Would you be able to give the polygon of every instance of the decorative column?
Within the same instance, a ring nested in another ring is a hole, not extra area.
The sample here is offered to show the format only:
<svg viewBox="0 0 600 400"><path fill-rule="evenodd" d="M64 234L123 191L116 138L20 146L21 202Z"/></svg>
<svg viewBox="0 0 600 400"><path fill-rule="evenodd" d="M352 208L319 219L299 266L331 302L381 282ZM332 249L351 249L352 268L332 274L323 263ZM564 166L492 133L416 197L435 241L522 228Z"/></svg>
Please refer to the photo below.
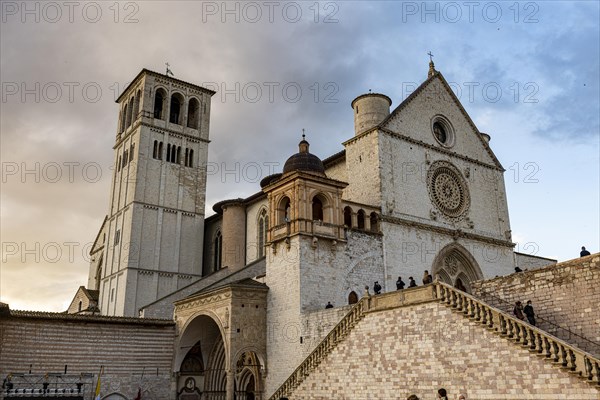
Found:
<svg viewBox="0 0 600 400"><path fill-rule="evenodd" d="M234 400L234 383L235 375L231 367L227 370L226 393L226 400Z"/></svg>

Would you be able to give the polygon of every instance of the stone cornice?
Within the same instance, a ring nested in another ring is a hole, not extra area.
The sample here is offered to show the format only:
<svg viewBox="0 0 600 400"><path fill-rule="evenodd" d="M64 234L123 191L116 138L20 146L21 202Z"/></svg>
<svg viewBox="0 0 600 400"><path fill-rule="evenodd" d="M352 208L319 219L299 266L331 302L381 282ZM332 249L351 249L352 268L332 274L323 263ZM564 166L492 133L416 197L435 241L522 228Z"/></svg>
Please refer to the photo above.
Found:
<svg viewBox="0 0 600 400"><path fill-rule="evenodd" d="M301 171L295 171L295 172L287 174L283 176L279 179L274 182L267 185L263 187L263 191L267 192L284 185L297 179L301 179L336 187L342 189L349 185L348 183L336 180L322 176Z"/></svg>
<svg viewBox="0 0 600 400"><path fill-rule="evenodd" d="M374 132L380 132L401 140L403 140L414 145L422 147L432 151L463 160L486 168L499 171L504 172L504 168L494 165L489 164L455 152L445 148L435 146L399 133L394 132L389 129L378 126L365 131L354 137L344 142L343 145L345 146L358 140Z"/></svg>
<svg viewBox="0 0 600 400"><path fill-rule="evenodd" d="M207 304L211 304L216 303L222 301L230 301L232 297L232 293L230 288L224 287L226 288L221 288L205 293L197 294L181 300L174 302L176 314L184 310L196 307L202 305Z"/></svg>
<svg viewBox="0 0 600 400"><path fill-rule="evenodd" d="M460 229L453 229L431 225L424 223L391 216L381 216L381 221L418 228L453 237L454 239L462 238L480 241L495 245L506 247L513 247L516 245L510 241L498 239L464 231Z"/></svg>
<svg viewBox="0 0 600 400"><path fill-rule="evenodd" d="M361 203L349 200L343 199L342 198L342 203L344 203L349 205L353 205L363 208L361 207L377 210L380 212L381 212L381 206L377 206L371 205L365 203Z"/></svg>
<svg viewBox="0 0 600 400"><path fill-rule="evenodd" d="M119 103L122 97L127 97L128 93L129 93L131 88L136 86L143 75L153 75L159 81L166 83L170 82L175 83L196 91L200 93L204 93L209 95L212 97L216 92L194 84L178 79L170 77L166 75L155 72L144 68L138 74L132 81L123 91L119 97L117 98L116 102Z"/></svg>
<svg viewBox="0 0 600 400"><path fill-rule="evenodd" d="M167 212L176 213L180 212L189 216L193 216L204 217L205 213L199 213L191 212L186 210L176 209L171 208L143 202L134 200L132 200L116 212L109 217L112 219L116 216L120 214L129 207L133 205L141 205L147 208L157 209L161 209Z"/></svg>
<svg viewBox="0 0 600 400"><path fill-rule="evenodd" d="M180 276L184 279L202 278L203 276L201 274L197 274L183 273L150 269L146 268L132 267L127 267L113 273L107 275L101 278L101 281L109 278L123 273L127 271L136 271L139 273L144 274L151 275L155 273L162 274L162 276L173 276L175 275ZM142 309L146 307L144 306Z"/></svg>
<svg viewBox="0 0 600 400"><path fill-rule="evenodd" d="M378 130L393 137L397 138L418 146L423 147L438 153L461 159L468 162L484 167L491 169L496 170L503 172L506 171L501 167L485 163L481 161L471 158L445 148L440 147L418 140L411 138L411 137L394 132L386 128L378 128Z"/></svg>
<svg viewBox="0 0 600 400"><path fill-rule="evenodd" d="M113 147L113 150L117 149L121 143L131 136L136 130L140 126L144 126L161 133L167 133L172 136L177 136L181 138L186 138L190 140L195 142L199 142L210 143L210 140L195 136L189 134L158 126L144 122L142 117L138 117L132 124L129 128L126 129L124 135L117 135L118 138Z"/></svg>
<svg viewBox="0 0 600 400"><path fill-rule="evenodd" d="M199 305L210 304L225 300L230 301L234 299L247 299L251 300L256 299L266 299L266 293L269 289L265 284L264 287L258 286L249 286L242 283L234 283L212 289L205 292L197 293L178 301L174 302L176 312L199 306Z"/></svg>

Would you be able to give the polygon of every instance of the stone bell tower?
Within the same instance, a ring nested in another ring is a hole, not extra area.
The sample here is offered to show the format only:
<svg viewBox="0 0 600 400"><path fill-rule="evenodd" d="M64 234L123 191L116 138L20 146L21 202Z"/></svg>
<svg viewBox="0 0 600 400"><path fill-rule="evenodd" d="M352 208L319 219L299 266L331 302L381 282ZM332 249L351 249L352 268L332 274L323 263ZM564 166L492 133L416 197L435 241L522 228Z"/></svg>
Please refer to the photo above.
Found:
<svg viewBox="0 0 600 400"><path fill-rule="evenodd" d="M206 183L206 167L209 139L210 101L215 92L186 82L144 69L135 78L117 100L120 111L114 151L115 155L108 216L102 234L105 235L103 261L94 272L98 278L99 306L103 315L137 316L140 308L192 282L201 276L201 269Z"/></svg>

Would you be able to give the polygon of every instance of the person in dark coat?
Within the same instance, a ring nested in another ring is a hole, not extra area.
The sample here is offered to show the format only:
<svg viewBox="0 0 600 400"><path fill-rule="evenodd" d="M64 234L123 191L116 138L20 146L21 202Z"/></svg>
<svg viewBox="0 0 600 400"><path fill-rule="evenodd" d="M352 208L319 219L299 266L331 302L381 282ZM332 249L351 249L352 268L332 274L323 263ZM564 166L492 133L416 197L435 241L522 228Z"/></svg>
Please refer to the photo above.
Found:
<svg viewBox="0 0 600 400"><path fill-rule="evenodd" d="M424 273L423 279L423 283L424 285L429 284L433 282L432 276L429 274L428 270L425 270Z"/></svg>
<svg viewBox="0 0 600 400"><path fill-rule="evenodd" d="M522 269L520 267L517 266L514 268L515 272L515 273L522 272Z"/></svg>
<svg viewBox="0 0 600 400"><path fill-rule="evenodd" d="M409 277L409 288L416 287L417 285L413 277L411 277L413 276Z"/></svg>
<svg viewBox="0 0 600 400"><path fill-rule="evenodd" d="M404 289L405 285L405 284L400 276L399 276L397 281L396 282L397 290L401 290Z"/></svg>
<svg viewBox="0 0 600 400"><path fill-rule="evenodd" d="M590 252L586 250L585 246L582 246L580 254L580 257L589 256L590 254Z"/></svg>
<svg viewBox="0 0 600 400"><path fill-rule="evenodd" d="M526 316L529 323L534 326L536 325L534 309L533 309L531 300L528 300L526 305L523 310L523 311Z"/></svg>
<svg viewBox="0 0 600 400"><path fill-rule="evenodd" d="M382 287L381 286L378 282L379 281L375 281L374 286L374 293L377 295L381 294Z"/></svg>
<svg viewBox="0 0 600 400"><path fill-rule="evenodd" d="M328 302L325 308L328 309L335 307L330 303L332 302Z"/></svg>
<svg viewBox="0 0 600 400"><path fill-rule="evenodd" d="M525 317L523 313L523 307L521 301L517 301L513 310L513 314L519 319L521 320L525 320Z"/></svg>

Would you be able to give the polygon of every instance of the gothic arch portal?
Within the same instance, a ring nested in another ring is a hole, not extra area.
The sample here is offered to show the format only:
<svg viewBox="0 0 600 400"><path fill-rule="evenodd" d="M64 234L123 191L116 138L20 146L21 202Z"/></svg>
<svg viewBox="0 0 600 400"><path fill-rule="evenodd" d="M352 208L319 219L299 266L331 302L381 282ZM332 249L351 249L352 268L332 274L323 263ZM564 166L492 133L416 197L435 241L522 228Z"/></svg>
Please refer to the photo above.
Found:
<svg viewBox="0 0 600 400"><path fill-rule="evenodd" d="M452 243L444 247L438 254L434 260L431 270L434 277L438 276L441 281L446 283L455 287L460 286L459 289L469 292L471 291L471 282L483 279L483 274L478 264L472 255L462 246L456 243Z"/></svg>
<svg viewBox="0 0 600 400"><path fill-rule="evenodd" d="M209 311L203 311L190 316L181 329L180 337L176 345L176 351L174 363L174 372L179 376L177 391L181 394L188 396L205 393L212 395L216 398L225 398L227 377L226 372L228 367L227 358L229 350L223 339L224 330L220 318L215 314Z"/></svg>
<svg viewBox="0 0 600 400"><path fill-rule="evenodd" d="M261 373L263 366L261 359L255 351L248 350L241 352L237 358L236 365L235 391L236 398L249 400L254 399L261 399L263 391L262 383L263 381Z"/></svg>

